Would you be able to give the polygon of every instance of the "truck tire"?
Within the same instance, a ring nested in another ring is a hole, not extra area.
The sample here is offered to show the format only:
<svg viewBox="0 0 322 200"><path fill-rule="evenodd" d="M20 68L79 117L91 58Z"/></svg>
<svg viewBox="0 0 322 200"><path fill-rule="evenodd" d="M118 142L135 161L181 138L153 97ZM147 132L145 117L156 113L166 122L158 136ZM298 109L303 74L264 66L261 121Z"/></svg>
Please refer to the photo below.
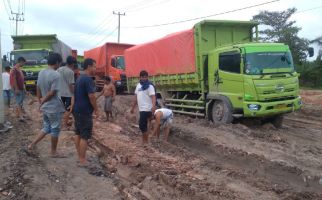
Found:
<svg viewBox="0 0 322 200"><path fill-rule="evenodd" d="M283 115L276 115L276 116L269 118L269 122L271 122L275 128L282 128L283 122Z"/></svg>
<svg viewBox="0 0 322 200"><path fill-rule="evenodd" d="M225 98L220 98L222 99L216 99L212 106L212 121L215 123L224 123L228 124L232 122L233 121L233 117L232 112L233 110L231 105L229 101Z"/></svg>

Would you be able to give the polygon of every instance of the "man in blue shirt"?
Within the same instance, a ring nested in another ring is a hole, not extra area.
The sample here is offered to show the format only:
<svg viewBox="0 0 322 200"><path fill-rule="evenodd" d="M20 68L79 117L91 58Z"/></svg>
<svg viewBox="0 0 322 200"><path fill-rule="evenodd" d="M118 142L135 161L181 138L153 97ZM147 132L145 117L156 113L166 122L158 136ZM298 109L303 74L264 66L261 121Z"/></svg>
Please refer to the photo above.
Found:
<svg viewBox="0 0 322 200"><path fill-rule="evenodd" d="M75 84L74 98L73 107L73 113L75 121L75 135L76 133L75 141L75 145L78 153L79 161L80 166L87 166L86 155L87 145L88 145L87 141L91 138L93 126L93 115L92 117L93 111L97 117L98 115L98 110L96 102L95 92L96 88L95 89L95 84L92 78L95 74L96 68L96 61L90 58L84 60L83 69L84 67L84 74L80 75Z"/></svg>

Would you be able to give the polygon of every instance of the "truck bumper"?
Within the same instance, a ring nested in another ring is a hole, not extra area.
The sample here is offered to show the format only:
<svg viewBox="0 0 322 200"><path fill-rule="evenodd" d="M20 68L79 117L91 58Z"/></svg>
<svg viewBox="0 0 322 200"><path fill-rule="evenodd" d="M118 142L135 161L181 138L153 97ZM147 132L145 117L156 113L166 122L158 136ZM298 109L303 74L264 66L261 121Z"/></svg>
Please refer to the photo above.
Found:
<svg viewBox="0 0 322 200"><path fill-rule="evenodd" d="M35 80L25 80L25 86L27 91L35 92L36 90L37 85L37 81Z"/></svg>
<svg viewBox="0 0 322 200"><path fill-rule="evenodd" d="M263 117L281 114L285 113L289 113L294 111L300 109L300 108L302 104L301 97L300 97L290 100L279 101L273 102L244 102L243 105L244 117Z"/></svg>

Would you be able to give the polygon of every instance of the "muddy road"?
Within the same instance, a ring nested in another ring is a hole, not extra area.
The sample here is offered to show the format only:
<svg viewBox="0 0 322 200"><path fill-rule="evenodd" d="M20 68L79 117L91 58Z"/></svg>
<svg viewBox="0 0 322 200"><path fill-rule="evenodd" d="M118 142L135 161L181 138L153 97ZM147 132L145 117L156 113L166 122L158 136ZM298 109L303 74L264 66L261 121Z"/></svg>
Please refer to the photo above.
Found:
<svg viewBox="0 0 322 200"><path fill-rule="evenodd" d="M56 159L49 157L49 138L39 145L35 155L28 155L23 149L39 130L41 125L41 116L34 105L28 109L33 119L24 124L17 122L12 118L15 128L9 132L0 134L0 199L127 199L131 200L156 199L192 199L225 199L229 200L234 199L286 199L322 199L322 104L319 92L309 93L302 91L303 98L306 103L301 111L287 115L282 128L277 130L271 123L262 125L255 120L241 120L231 125L215 125L205 120L176 115L169 138L169 142L159 141L153 138L150 145L146 148L141 145L141 136L136 124L136 117L128 113L130 103L132 96L118 96L115 105L115 111L116 117L113 122L107 122L95 121L94 136L90 143L90 155L91 167L86 169L77 167L75 152L72 140L73 131L63 131L59 146L60 150L68 157Z"/></svg>

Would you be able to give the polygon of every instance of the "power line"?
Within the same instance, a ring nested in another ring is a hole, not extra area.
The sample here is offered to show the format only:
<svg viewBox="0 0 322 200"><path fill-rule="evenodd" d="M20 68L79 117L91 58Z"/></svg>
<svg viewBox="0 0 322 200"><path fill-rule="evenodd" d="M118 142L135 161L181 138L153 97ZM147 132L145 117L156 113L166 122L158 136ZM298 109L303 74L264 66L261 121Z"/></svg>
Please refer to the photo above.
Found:
<svg viewBox="0 0 322 200"><path fill-rule="evenodd" d="M7 6L5 2L5 0L3 0L4 8L9 18L10 18L10 16Z"/></svg>
<svg viewBox="0 0 322 200"><path fill-rule="evenodd" d="M272 0L274 1L270 1L262 3L249 6L237 9L232 10L219 13L209 15L200 17L193 18L185 20L183 20L172 22L165 23L152 25L141 26L131 27L127 27L130 28L148 28L162 26L171 25L181 23L197 20L206 18L221 15L235 12L252 8L268 4L274 3L279 1L281 0Z"/></svg>
<svg viewBox="0 0 322 200"><path fill-rule="evenodd" d="M12 10L10 0L7 0L7 2L11 12L12 12Z"/></svg>
<svg viewBox="0 0 322 200"><path fill-rule="evenodd" d="M109 15L100 22L99 25L97 25L93 30L92 28L92 32L91 30L88 34L94 34L92 33L96 34L93 32L97 32L103 24L105 24L109 19L110 18L114 16L111 14Z"/></svg>
<svg viewBox="0 0 322 200"><path fill-rule="evenodd" d="M100 28L97 28L97 30L93 32L92 34L90 34L90 37L88 38L88 40L95 40L95 38L97 38L100 34L109 29L104 27L107 27L107 25L111 24L112 23L114 22L114 18L116 17L113 15L111 14L110 17L109 17L110 19L109 20L105 20L105 22L100 25L103 25ZM112 18L110 18L111 16Z"/></svg>
<svg viewBox="0 0 322 200"><path fill-rule="evenodd" d="M7 13L9 20L11 16L11 14L10 14L8 9L9 5L7 6L6 2L7 1L3 0L4 8ZM12 34L14 33L14 29L13 29L11 21L9 21L10 30Z"/></svg>
<svg viewBox="0 0 322 200"><path fill-rule="evenodd" d="M130 8L132 8L132 9L139 6L143 5L147 2L155 1L153 0L142 0L140 1L139 1L136 3L125 6L123 8L119 8L119 10L126 10Z"/></svg>
<svg viewBox="0 0 322 200"><path fill-rule="evenodd" d="M169 2L170 1L172 0L164 0L157 2L153 3L153 1L150 1L146 4L148 5L144 5L130 8L129 10L126 10L126 12L134 12L145 9L151 7L165 3Z"/></svg>
<svg viewBox="0 0 322 200"><path fill-rule="evenodd" d="M301 13L313 10L317 9L322 8L322 5L315 7L304 10L298 11L293 14L296 14Z"/></svg>
<svg viewBox="0 0 322 200"><path fill-rule="evenodd" d="M119 28L117 27L110 33L97 43L96 43L95 47L96 46L102 42L113 34L114 34L114 32Z"/></svg>

